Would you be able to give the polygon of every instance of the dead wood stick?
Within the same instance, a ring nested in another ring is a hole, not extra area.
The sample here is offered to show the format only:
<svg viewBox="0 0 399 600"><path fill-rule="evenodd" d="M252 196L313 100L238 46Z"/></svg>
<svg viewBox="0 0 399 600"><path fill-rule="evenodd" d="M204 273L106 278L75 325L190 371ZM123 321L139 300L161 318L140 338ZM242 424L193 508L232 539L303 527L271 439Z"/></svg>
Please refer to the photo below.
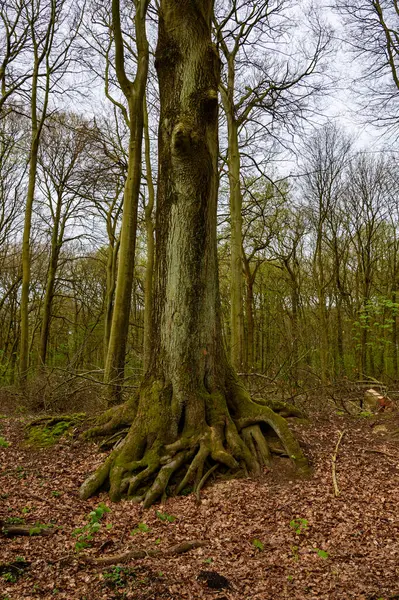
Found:
<svg viewBox="0 0 399 600"><path fill-rule="evenodd" d="M381 450L373 449L364 449L364 452L375 453L381 454L394 459L399 460L399 456L398 455L394 455L390 453Z"/></svg>
<svg viewBox="0 0 399 600"><path fill-rule="evenodd" d="M33 525L32 526L20 525L14 525L2 524L0 521L0 533L6 537L27 536L38 536L49 535L53 532L49 529Z"/></svg>
<svg viewBox="0 0 399 600"><path fill-rule="evenodd" d="M206 546L208 541L194 540L192 541L182 542L163 551L161 550L133 550L115 555L112 555L98 558L94 558L90 556L83 556L79 558L87 563L98 565L107 566L112 564L125 562L129 560L134 560L149 557L155 557L181 554L196 548Z"/></svg>
<svg viewBox="0 0 399 600"><path fill-rule="evenodd" d="M346 431L341 431L340 433L339 431L339 436L335 449L335 451L332 457L332 477L334 489L335 497L337 497L340 495L340 491L338 486L336 472L336 465L338 452L341 441L345 432Z"/></svg>

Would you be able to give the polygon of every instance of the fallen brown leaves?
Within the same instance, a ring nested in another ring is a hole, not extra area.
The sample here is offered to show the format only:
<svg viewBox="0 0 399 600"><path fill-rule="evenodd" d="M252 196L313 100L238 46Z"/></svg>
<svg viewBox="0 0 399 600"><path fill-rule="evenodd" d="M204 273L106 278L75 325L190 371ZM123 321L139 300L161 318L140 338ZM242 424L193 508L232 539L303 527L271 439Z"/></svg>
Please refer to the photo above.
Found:
<svg viewBox="0 0 399 600"><path fill-rule="evenodd" d="M397 415L378 416L378 422L387 424L388 432L374 435L369 419L333 417L297 429L315 471L311 479L296 480L286 459L279 457L273 470L258 480L217 481L202 490L202 503L198 507L194 495L170 499L163 505L145 511L139 506L126 501L111 505L106 495L83 502L78 497L79 484L104 458L93 445L69 440L47 449L34 450L23 445L23 425L18 419L2 419L2 434L11 446L0 449L0 520L24 520L25 524L52 524L51 536L0 538L0 564L3 568L0 578L0 600L44 599L87 600L164 600L204 599L235 600L326 599L387 600L399 594L399 443L388 440L389 429L398 429ZM87 515L102 501L112 510L101 518L102 527L92 537L89 547L77 554L75 530L87 524ZM335 497L331 473L331 463L339 430L346 433L340 444L336 467L341 496ZM183 554L168 553L167 549L192 539L207 540L207 546L194 548ZM199 574L213 572L227 579L230 585L222 590L212 589ZM136 551L144 558L131 558L119 566L103 566L93 562ZM18 565L18 561L26 561L27 567L19 577L8 576L4 565Z"/></svg>

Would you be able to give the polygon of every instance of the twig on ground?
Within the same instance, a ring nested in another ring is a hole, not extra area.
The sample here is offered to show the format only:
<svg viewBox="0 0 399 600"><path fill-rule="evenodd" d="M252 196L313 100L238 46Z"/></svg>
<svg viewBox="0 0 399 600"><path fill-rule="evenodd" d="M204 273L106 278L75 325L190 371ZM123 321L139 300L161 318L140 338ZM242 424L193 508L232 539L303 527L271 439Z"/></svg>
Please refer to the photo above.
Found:
<svg viewBox="0 0 399 600"><path fill-rule="evenodd" d="M341 431L340 433L339 431L339 436L335 449L335 451L332 457L332 477L334 489L335 497L337 497L340 495L340 491L338 486L336 474L336 465L338 452L341 441L345 432L346 431Z"/></svg>
<svg viewBox="0 0 399 600"><path fill-rule="evenodd" d="M394 459L399 460L399 456L398 455L394 455L384 451L375 449L366 449L368 448L364 449L364 452L375 453L381 454Z"/></svg>

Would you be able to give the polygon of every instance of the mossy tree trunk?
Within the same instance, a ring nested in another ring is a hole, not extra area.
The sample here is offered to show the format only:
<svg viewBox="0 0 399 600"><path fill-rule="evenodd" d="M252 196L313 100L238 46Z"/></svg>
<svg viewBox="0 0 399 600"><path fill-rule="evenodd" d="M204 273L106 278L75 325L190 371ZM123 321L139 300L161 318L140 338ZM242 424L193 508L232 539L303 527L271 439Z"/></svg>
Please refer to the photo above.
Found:
<svg viewBox="0 0 399 600"><path fill-rule="evenodd" d="M128 435L113 451L103 465L82 484L81 497L87 498L108 482L111 499L115 501L125 494L149 506L165 493L167 486L175 482L174 492L178 493L188 485L200 488L205 470L219 464L234 472L260 473L262 465L269 464L271 454L264 434L270 426L281 439L287 453L299 469L307 470L307 463L284 418L269 407L255 404L239 381L228 361L222 339L217 262L216 227L218 135L218 89L220 62L211 40L211 21L214 0L192 0L182 3L177 0L161 0L156 64L159 80L161 110L159 134L159 175L156 220L156 251L152 349L149 366L139 393L137 411L133 402L110 410L92 433L108 433L122 424L132 422Z"/></svg>

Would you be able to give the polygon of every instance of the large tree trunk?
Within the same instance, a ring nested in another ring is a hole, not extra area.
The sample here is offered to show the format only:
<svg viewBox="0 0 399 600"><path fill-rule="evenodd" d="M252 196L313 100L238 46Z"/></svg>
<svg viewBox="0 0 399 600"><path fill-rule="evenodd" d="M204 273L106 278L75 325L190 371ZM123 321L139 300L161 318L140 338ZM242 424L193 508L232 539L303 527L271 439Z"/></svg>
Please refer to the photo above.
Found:
<svg viewBox="0 0 399 600"><path fill-rule="evenodd" d="M270 408L253 403L228 363L222 339L217 263L216 228L218 133L218 97L219 59L211 40L211 20L214 0L192 0L182 3L177 0L161 0L156 66L159 78L161 110L159 136L159 176L157 206L154 321L152 351L149 367L140 391L137 411L128 435L103 464L81 487L81 497L86 498L108 481L111 500L118 500L123 493L149 506L164 493L176 477L176 494L191 483L198 491L203 480L204 469L220 464L228 470L257 473L270 461L270 451L264 434L271 426L281 439L288 455L299 469L307 470L307 463L284 418ZM130 422L135 411L133 401L121 408L110 409L104 418L105 423L92 433L110 432L122 422Z"/></svg>

